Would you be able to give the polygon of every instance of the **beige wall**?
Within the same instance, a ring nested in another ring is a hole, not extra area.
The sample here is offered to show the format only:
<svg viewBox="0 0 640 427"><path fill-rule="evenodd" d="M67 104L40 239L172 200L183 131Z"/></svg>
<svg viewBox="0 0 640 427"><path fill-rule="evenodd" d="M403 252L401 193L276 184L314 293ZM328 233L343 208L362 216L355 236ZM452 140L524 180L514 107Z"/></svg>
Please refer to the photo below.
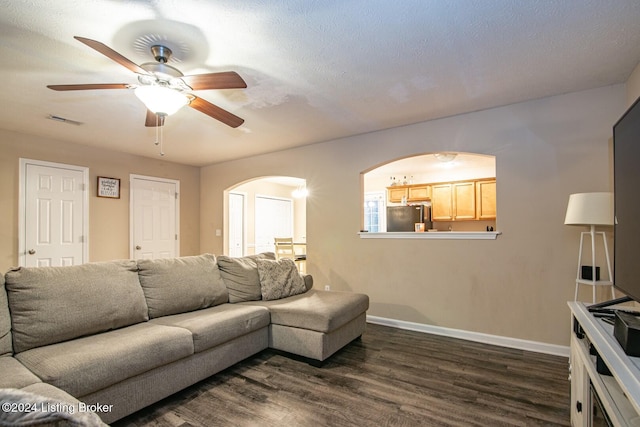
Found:
<svg viewBox="0 0 640 427"><path fill-rule="evenodd" d="M628 80L626 85L627 87L627 106L631 106L640 96L640 64L638 64L632 73Z"/></svg>
<svg viewBox="0 0 640 427"><path fill-rule="evenodd" d="M199 168L169 163L165 161L135 156L83 146L75 144L0 130L0 199L2 203L2 212L0 218L0 272L18 264L18 213L19 157L88 167L90 175L89 234L89 257L91 261L97 261L129 257L129 173L180 180L181 208L180 216L181 240L180 250L182 255L191 255L199 253L200 241L200 214L199 207L200 187ZM121 199L96 198L96 176L107 176L121 179Z"/></svg>
<svg viewBox="0 0 640 427"><path fill-rule="evenodd" d="M625 109L625 86L618 85L594 90L547 98L308 146L205 167L201 171L201 188L207 188L201 199L201 251L221 253L223 238L215 236L214 229L223 227L223 191L234 183L276 173L305 178L311 195L307 201L307 233L308 269L319 288L330 283L333 289L368 293L371 299L370 315L568 346L570 315L565 301L573 299L576 261L580 228L563 226L568 195L576 192L611 191L609 142L612 125ZM434 151L459 151L496 155L498 226L503 234L493 241L395 240L360 239L357 233L360 225L361 182L360 173L389 160Z"/></svg>

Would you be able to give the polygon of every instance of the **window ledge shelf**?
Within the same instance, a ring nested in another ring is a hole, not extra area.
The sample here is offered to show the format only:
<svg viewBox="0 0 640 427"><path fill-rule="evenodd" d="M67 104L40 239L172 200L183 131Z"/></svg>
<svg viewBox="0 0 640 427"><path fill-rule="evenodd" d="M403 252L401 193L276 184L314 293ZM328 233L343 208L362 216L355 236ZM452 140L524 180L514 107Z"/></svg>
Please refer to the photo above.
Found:
<svg viewBox="0 0 640 427"><path fill-rule="evenodd" d="M502 233L498 231L490 232L486 232L482 231L478 232L467 232L444 231L440 232L384 232L378 233L360 232L358 233L361 239L421 239L460 240L494 240Z"/></svg>

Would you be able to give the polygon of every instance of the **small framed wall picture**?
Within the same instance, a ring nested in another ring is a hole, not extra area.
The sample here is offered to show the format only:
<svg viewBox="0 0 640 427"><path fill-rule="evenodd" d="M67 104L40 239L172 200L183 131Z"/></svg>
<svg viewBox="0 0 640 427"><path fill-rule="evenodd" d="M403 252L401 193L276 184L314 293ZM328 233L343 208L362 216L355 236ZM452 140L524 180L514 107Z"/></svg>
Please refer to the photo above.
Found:
<svg viewBox="0 0 640 427"><path fill-rule="evenodd" d="M120 179L116 178L102 177L99 176L97 179L97 196L107 198L113 198L120 199Z"/></svg>

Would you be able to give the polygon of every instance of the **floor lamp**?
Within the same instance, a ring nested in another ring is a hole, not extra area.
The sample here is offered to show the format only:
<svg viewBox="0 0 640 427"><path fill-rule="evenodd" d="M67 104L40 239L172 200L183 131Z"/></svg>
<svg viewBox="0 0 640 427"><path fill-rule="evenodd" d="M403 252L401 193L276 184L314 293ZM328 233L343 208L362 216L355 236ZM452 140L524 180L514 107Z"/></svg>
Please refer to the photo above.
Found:
<svg viewBox="0 0 640 427"><path fill-rule="evenodd" d="M595 232L596 226L614 226L613 193L599 192L595 193L579 193L570 195L564 225L590 226L590 231L581 233L576 280L576 284L574 300L577 300L579 285L591 285L593 289L593 303L596 303L596 286L611 286L612 297L615 298L608 245L604 231ZM607 280L599 280L596 268L596 257L595 242L597 234L602 236L607 266ZM583 245L585 236L590 236L591 242L591 279L583 277L582 270Z"/></svg>

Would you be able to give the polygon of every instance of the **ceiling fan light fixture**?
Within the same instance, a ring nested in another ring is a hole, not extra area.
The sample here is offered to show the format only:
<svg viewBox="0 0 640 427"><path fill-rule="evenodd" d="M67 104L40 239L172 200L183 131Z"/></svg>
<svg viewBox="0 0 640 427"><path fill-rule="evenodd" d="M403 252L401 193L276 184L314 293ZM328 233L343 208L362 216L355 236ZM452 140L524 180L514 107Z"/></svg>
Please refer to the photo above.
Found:
<svg viewBox="0 0 640 427"><path fill-rule="evenodd" d="M171 88L160 86L140 86L135 89L134 93L145 105L149 110L155 114L166 115L171 115L178 111L181 108L189 103L189 98L184 94Z"/></svg>

